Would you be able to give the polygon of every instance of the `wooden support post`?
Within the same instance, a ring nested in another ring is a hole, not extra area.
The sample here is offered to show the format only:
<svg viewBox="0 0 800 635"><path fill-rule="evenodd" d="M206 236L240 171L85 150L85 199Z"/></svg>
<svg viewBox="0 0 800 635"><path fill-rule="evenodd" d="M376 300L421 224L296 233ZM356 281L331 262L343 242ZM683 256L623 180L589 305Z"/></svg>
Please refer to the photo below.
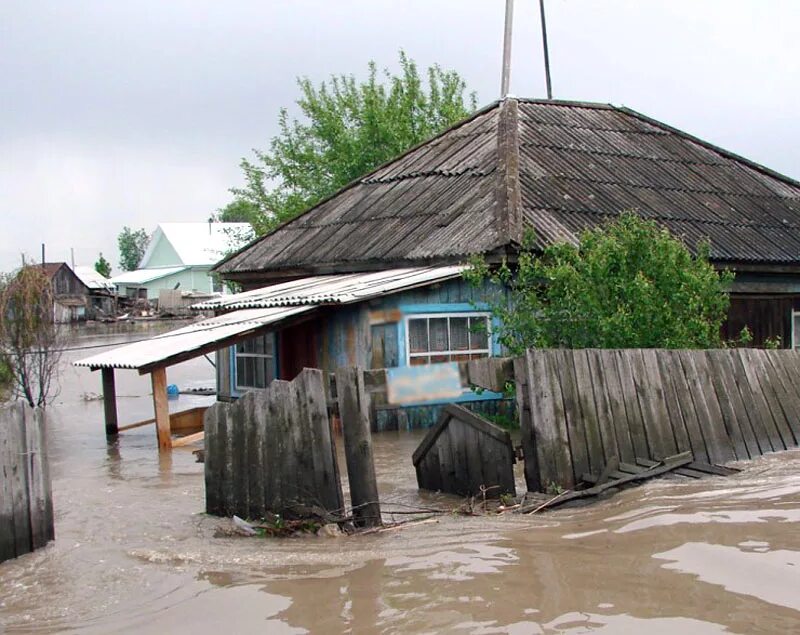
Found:
<svg viewBox="0 0 800 635"><path fill-rule="evenodd" d="M102 388L104 404L105 428L107 436L114 436L119 433L116 400L114 368L102 368L101 372L102 376Z"/></svg>
<svg viewBox="0 0 800 635"><path fill-rule="evenodd" d="M373 527L382 525L370 430L369 413L363 371L359 368L349 367L336 369L336 380L337 396L342 424L351 501L355 526Z"/></svg>
<svg viewBox="0 0 800 635"><path fill-rule="evenodd" d="M164 450L171 449L172 444L167 392L167 386L166 369L163 367L154 369L151 373L151 380L153 392L153 399L159 449Z"/></svg>

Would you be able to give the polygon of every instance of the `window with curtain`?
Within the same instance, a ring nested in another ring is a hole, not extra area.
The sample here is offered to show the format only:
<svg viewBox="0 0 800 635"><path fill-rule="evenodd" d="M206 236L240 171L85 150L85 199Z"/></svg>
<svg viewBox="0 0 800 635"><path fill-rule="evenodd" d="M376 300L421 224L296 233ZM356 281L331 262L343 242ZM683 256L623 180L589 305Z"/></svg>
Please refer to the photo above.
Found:
<svg viewBox="0 0 800 635"><path fill-rule="evenodd" d="M490 318L488 313L455 313L451 314L427 314L407 318L407 361L410 366L453 361L463 361L490 356Z"/></svg>
<svg viewBox="0 0 800 635"><path fill-rule="evenodd" d="M275 336L273 332L263 335L248 339L236 344L235 351L235 368L236 378L235 385L237 389L242 390L257 388L266 388L276 376L275 349Z"/></svg>

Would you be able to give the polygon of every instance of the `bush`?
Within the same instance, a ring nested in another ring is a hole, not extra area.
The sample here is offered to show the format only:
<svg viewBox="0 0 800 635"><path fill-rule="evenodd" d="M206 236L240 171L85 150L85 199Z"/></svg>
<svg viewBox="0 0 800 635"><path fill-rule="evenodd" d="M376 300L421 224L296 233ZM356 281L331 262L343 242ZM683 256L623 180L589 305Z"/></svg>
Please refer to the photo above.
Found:
<svg viewBox="0 0 800 635"><path fill-rule="evenodd" d="M528 348L713 348L721 346L720 328L726 317L729 301L726 289L732 280L732 273L718 273L708 261L709 247L707 243L697 244L694 257L683 243L651 221L644 220L632 213L624 213L618 219L581 234L579 245L559 243L547 247L539 254L534 248L535 236L527 234L514 267L506 262L494 270L481 258L475 258L465 276L476 285L488 280L497 285L498 292L489 299L490 309L501 325L499 335L501 342L511 354L518 354Z"/></svg>

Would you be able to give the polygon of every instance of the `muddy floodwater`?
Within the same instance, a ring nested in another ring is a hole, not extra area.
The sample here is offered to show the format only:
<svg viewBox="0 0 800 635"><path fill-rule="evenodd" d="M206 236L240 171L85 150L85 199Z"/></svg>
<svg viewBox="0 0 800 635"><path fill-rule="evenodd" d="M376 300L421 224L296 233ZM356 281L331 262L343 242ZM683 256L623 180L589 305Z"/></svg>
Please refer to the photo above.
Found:
<svg viewBox="0 0 800 635"><path fill-rule="evenodd" d="M186 447L160 457L151 425L125 433L111 446L104 437L99 374L70 367L63 372L61 394L50 413L49 434L57 539L43 550L0 565L0 632L13 633L276 633L458 633L523 635L541 633L800 633L800 451L770 455L749 464L737 476L696 481L662 480L627 490L588 506L529 516L468 517L444 516L435 522L362 537L270 539L227 537L217 531L226 522L204 515L203 467ZM418 493L410 457L422 434L385 433L374 436L378 476L384 500L399 506L443 504L443 498ZM149 381L133 371L116 371L121 425L152 416ZM168 369L168 381L184 388L212 386L214 368L202 358ZM140 329L84 329L73 335L73 347L118 343L147 334ZM170 406L178 410L209 402L209 398L182 396ZM88 353L70 351L69 361Z"/></svg>

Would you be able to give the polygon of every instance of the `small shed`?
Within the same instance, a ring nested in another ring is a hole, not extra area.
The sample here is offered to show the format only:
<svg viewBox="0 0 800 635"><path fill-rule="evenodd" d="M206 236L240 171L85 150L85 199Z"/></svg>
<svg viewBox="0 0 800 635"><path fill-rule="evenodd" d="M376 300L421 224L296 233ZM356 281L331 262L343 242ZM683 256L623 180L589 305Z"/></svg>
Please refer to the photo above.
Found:
<svg viewBox="0 0 800 635"><path fill-rule="evenodd" d="M414 453L412 459L417 474L418 486L422 489L444 492L464 496L475 496L485 492L487 498L497 498L504 494L516 495L513 467L516 460L509 432L457 404L449 404L443 408L442 413L436 425L430 430Z"/></svg>
<svg viewBox="0 0 800 635"><path fill-rule="evenodd" d="M54 302L54 320L58 323L66 323L85 320L89 289L86 285L65 262L55 262L53 263L43 263L41 267L51 284Z"/></svg>

